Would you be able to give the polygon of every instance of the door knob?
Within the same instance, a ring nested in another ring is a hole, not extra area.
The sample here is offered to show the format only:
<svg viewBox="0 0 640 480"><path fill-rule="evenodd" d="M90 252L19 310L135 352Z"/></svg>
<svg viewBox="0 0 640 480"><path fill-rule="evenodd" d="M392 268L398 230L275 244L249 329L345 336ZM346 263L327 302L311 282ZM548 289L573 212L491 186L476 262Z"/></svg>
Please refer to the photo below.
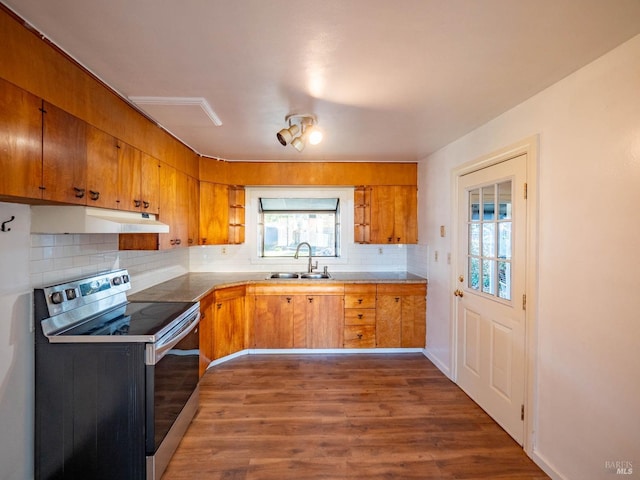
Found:
<svg viewBox="0 0 640 480"><path fill-rule="evenodd" d="M461 297L461 299L464 295L462 291L458 289L457 288L454 292L454 296Z"/></svg>

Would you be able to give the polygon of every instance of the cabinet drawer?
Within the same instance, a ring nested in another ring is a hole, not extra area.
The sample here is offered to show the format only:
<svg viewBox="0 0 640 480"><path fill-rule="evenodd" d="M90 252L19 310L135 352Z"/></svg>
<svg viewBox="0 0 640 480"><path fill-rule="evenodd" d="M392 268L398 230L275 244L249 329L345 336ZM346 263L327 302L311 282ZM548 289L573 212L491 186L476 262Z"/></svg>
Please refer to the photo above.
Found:
<svg viewBox="0 0 640 480"><path fill-rule="evenodd" d="M368 309L375 308L376 304L376 294L345 294L345 308L355 308Z"/></svg>
<svg viewBox="0 0 640 480"><path fill-rule="evenodd" d="M376 313L375 309L362 309L353 308L349 309L345 309L344 313L345 317L345 325L375 325L376 319Z"/></svg>
<svg viewBox="0 0 640 480"><path fill-rule="evenodd" d="M344 348L375 348L375 325L354 325L352 326L345 326L344 335Z"/></svg>

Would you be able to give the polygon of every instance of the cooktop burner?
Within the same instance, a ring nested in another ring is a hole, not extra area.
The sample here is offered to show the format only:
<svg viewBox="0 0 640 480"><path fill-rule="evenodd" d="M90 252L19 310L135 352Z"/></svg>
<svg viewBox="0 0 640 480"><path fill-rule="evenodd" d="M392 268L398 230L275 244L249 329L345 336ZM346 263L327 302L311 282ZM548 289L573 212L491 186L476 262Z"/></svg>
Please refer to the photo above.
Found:
<svg viewBox="0 0 640 480"><path fill-rule="evenodd" d="M59 332L58 336L116 336L114 335L135 337L139 336L150 337L155 336L176 319L192 307L193 303L173 302L152 303L148 302L130 302L63 332Z"/></svg>

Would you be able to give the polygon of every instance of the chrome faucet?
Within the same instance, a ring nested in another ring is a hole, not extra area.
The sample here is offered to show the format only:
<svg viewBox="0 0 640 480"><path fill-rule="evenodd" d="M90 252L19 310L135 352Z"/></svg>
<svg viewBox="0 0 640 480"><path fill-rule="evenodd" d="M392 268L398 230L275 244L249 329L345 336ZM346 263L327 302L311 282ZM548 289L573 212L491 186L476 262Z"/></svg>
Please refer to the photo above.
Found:
<svg viewBox="0 0 640 480"><path fill-rule="evenodd" d="M312 272L314 268L318 269L318 261L316 261L316 265L314 267L312 264L312 249L311 245L307 242L301 242L297 247L294 255L294 259L298 259L299 257L299 251L301 246L306 245L308 248L309 252L308 269L308 273L312 273Z"/></svg>

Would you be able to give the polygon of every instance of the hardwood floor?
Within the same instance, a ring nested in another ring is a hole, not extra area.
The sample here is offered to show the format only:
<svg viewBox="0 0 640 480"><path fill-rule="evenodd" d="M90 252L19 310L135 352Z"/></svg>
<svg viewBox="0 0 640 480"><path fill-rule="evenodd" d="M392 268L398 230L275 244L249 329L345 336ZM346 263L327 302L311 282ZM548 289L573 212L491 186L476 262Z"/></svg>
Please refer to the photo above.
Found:
<svg viewBox="0 0 640 480"><path fill-rule="evenodd" d="M421 354L368 355L248 355L208 369L201 382L201 407L163 476L163 480L200 479L214 480L351 479L538 479L548 478L499 426Z"/></svg>

